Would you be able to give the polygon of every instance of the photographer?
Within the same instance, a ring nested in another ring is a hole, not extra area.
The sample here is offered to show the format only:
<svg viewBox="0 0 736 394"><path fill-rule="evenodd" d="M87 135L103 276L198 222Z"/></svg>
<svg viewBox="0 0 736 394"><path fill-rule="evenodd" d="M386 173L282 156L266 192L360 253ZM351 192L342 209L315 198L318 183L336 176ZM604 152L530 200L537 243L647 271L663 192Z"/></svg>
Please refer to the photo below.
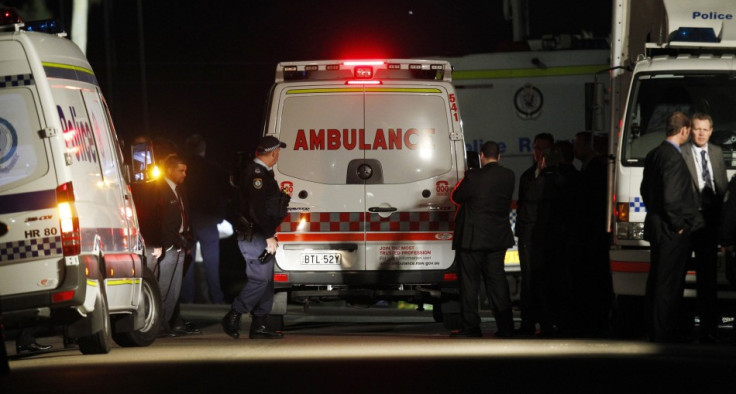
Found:
<svg viewBox="0 0 736 394"><path fill-rule="evenodd" d="M252 339L278 339L284 337L281 332L268 330L265 324L265 318L272 310L274 292L273 287L274 255L278 246L278 242L275 236L276 230L286 215L290 197L281 192L273 174L272 168L277 163L281 149L287 145L272 136L264 136L259 142L256 152L256 157L243 171L240 176L241 220L235 221L238 232L238 246L246 262L247 283L233 302L231 309L221 321L225 333L236 339L239 338L239 326L242 313L250 313L252 318L249 336Z"/></svg>

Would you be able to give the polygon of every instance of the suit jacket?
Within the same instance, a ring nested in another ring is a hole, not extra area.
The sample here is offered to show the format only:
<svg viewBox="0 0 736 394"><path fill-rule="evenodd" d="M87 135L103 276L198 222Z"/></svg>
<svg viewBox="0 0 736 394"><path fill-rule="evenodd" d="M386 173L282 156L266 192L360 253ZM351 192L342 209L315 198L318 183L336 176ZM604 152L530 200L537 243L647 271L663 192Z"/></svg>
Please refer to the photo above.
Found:
<svg viewBox="0 0 736 394"><path fill-rule="evenodd" d="M721 147L708 142L708 156L712 169L711 177L714 183L715 190L715 194L714 198L710 199L710 206L706 207L701 207L705 210L709 210L717 214L720 210L725 193L728 187L728 181L725 164ZM693 156L693 144L689 142L681 146L683 156L685 160L693 182L693 185L697 191L699 182L697 168L698 163ZM697 197L701 198L699 205L703 202L701 194L699 192Z"/></svg>
<svg viewBox="0 0 736 394"><path fill-rule="evenodd" d="M514 245L514 240L509 219L512 196L515 184L515 176L512 171L501 166L496 162L491 162L478 169L473 169L467 172L464 179L456 186L452 193L452 200L457 204L461 205L455 224L455 234L453 240L453 249L474 250L501 250L506 249Z"/></svg>
<svg viewBox="0 0 736 394"><path fill-rule="evenodd" d="M182 215L181 206L177 197L163 177L158 180L147 185L144 196L141 200L143 206L139 213L140 229L148 248L161 247L165 250L172 246L188 249L191 238L189 229L184 229L184 233L180 233L182 222ZM181 196L184 208L184 214L188 216L188 204L186 196L182 191Z"/></svg>
<svg viewBox="0 0 736 394"><path fill-rule="evenodd" d="M657 240L657 236L661 234L671 239L681 229L691 232L704 227L703 219L698 210L699 204L696 189L693 185L690 174L682 154L669 142L665 141L657 147L648 153L645 160L643 177L640 187L640 191L647 209L645 224L644 238L649 241Z"/></svg>

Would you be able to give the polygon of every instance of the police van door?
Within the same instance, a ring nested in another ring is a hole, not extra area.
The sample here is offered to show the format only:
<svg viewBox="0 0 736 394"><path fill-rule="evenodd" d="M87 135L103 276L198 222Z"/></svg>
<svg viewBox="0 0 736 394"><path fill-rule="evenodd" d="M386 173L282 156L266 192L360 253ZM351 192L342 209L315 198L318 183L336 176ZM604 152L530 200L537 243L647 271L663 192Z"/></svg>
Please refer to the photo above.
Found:
<svg viewBox="0 0 736 394"><path fill-rule="evenodd" d="M454 216L454 206L449 200L450 189L457 181L457 169L453 166L455 154L450 136L451 124L447 91L440 87L385 86L379 87L367 87L365 95L365 121L366 143L364 147L364 169L357 172L367 177L365 181L366 221L366 270L428 270L447 269L452 264L454 255L451 246L452 229L451 222Z"/></svg>
<svg viewBox="0 0 736 394"><path fill-rule="evenodd" d="M279 227L277 235L281 246L277 252L277 265L283 271L363 271L365 267L365 182L354 173L365 158L361 140L365 138L363 89L359 87L286 87L273 93L281 98L277 111L275 130L277 137L288 145L282 150L275 172L281 188L292 195L288 216Z"/></svg>

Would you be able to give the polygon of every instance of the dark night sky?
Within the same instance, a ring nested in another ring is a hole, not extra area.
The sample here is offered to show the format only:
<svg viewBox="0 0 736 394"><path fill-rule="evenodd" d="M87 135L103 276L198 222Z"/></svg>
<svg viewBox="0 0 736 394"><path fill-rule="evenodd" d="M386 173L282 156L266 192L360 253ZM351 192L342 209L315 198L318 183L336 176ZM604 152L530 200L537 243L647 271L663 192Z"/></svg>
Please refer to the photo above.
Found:
<svg viewBox="0 0 736 394"><path fill-rule="evenodd" d="M197 133L205 135L209 145L208 155L227 166L237 150L251 150L262 128L264 107L277 61L383 57L459 56L470 53L490 52L506 46L511 39L511 23L504 20L501 0L396 0L392 1L314 0L268 0L183 2L144 1L143 6L146 88L148 105L149 132L154 136L167 137L180 144L187 135ZM105 8L102 1L93 1L90 10L88 56L108 101L118 133L124 140L146 132L136 1L128 0L110 0L109 41L105 39ZM578 33L583 29L604 38L610 31L611 1L569 0L547 1L529 0L530 37L537 38L543 34ZM71 0L50 0L47 7L69 26ZM15 1L3 1L8 6ZM580 15L592 16L584 20Z"/></svg>

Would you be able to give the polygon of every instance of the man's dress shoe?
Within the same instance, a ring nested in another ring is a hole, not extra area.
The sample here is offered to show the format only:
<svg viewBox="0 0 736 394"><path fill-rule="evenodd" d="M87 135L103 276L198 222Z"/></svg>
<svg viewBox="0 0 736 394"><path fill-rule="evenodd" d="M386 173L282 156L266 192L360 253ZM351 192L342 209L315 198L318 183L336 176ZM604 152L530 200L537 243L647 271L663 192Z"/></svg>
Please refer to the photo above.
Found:
<svg viewBox="0 0 736 394"><path fill-rule="evenodd" d="M36 342L32 342L27 344L16 344L16 353L32 353L49 350L54 346L50 345L42 345Z"/></svg>

